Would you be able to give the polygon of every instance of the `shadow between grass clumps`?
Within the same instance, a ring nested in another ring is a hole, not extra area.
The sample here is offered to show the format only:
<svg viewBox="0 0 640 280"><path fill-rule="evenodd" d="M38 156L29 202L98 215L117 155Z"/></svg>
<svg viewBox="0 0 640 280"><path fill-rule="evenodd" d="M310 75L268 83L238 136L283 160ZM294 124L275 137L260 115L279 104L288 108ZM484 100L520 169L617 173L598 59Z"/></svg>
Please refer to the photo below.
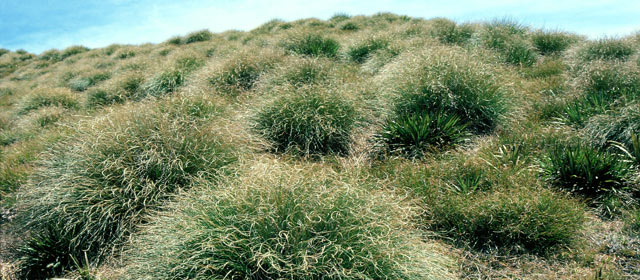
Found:
<svg viewBox="0 0 640 280"><path fill-rule="evenodd" d="M215 179L235 158L232 148L215 132L202 126L202 110L214 112L205 103L189 100L176 99L153 107L143 105L126 107L105 117L80 126L77 131L45 154L27 184L20 189L17 208L21 209L20 220L24 227L32 233L21 248L24 278L37 279L56 275L72 267L71 259L83 259L85 252L95 265L107 258L118 254L120 247L139 225L146 222L150 212L155 211L175 194L190 187L195 179ZM193 112L193 106L202 108Z"/></svg>

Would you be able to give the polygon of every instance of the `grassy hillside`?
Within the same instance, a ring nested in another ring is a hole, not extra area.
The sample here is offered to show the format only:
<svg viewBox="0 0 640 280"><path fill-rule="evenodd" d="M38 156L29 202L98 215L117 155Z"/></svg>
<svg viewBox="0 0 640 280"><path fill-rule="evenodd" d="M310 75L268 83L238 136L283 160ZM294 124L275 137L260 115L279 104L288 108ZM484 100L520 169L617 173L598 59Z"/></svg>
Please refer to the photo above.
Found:
<svg viewBox="0 0 640 280"><path fill-rule="evenodd" d="M580 35L551 30L538 30L508 19L474 23L459 23L440 18L427 20L389 14L368 16L337 15L328 20L271 21L249 32L229 31L217 35L205 30L171 38L162 44L114 45L96 50L78 46L36 54L0 50L0 274L2 279L44 279L52 276L85 279L617 279L640 278L640 36L588 40Z"/></svg>

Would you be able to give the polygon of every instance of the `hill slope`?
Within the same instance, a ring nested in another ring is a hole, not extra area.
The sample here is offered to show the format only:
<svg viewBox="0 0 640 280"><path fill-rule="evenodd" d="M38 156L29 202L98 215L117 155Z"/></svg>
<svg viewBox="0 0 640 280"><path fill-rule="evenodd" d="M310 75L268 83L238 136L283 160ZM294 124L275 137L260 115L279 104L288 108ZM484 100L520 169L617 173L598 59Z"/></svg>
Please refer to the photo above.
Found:
<svg viewBox="0 0 640 280"><path fill-rule="evenodd" d="M591 41L572 33L533 29L508 20L463 24L444 19L423 20L390 14L368 16L337 15L328 20L271 21L249 32L231 31L215 34L202 30L158 44L116 45L94 50L79 46L36 54L0 51L0 269L3 279L39 279L56 276L109 279L351 279L562 278L571 279L640 277L640 217L639 156L640 36Z"/></svg>

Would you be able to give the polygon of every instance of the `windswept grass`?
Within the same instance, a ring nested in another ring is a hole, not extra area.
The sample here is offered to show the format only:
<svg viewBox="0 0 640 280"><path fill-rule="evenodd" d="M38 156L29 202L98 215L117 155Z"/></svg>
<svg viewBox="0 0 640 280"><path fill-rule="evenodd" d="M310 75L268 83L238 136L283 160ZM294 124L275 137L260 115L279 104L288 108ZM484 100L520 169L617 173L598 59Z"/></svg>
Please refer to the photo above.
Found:
<svg viewBox="0 0 640 280"><path fill-rule="evenodd" d="M472 132L481 133L487 133L495 128L506 109L505 95L496 80L494 69L476 60L471 56L463 52L453 52L440 49L438 50L427 50L417 55L413 54L404 57L394 64L394 75L387 81L391 84L392 90L396 95L394 112L399 115L423 115L428 112L437 111L457 116L462 123L466 123Z"/></svg>
<svg viewBox="0 0 640 280"><path fill-rule="evenodd" d="M290 38L283 43L285 50L295 54L310 56L317 56L336 57L340 48L340 44L334 39L317 34L313 34L301 34Z"/></svg>
<svg viewBox="0 0 640 280"><path fill-rule="evenodd" d="M462 45L467 43L471 38L475 30L469 25L464 24L460 25L457 24L453 21L443 18L433 19L433 29L432 34L441 42L447 44L453 44Z"/></svg>
<svg viewBox="0 0 640 280"><path fill-rule="evenodd" d="M583 61L604 60L626 60L636 52L636 51L630 42L614 38L607 38L603 39L600 39L596 41L588 42L583 48L579 50L579 55Z"/></svg>
<svg viewBox="0 0 640 280"><path fill-rule="evenodd" d="M210 279L214 278L257 279L451 279L456 275L451 271L450 260L433 250L438 247L423 242L420 233L410 228L411 210L403 207L394 197L367 192L356 186L337 181L317 169L305 169L292 173L299 167L286 167L271 162L251 168L252 172L237 179L226 180L219 186L204 183L196 193L186 197L155 220L129 253L131 266L126 273L126 279Z"/></svg>
<svg viewBox="0 0 640 280"><path fill-rule="evenodd" d="M300 153L304 155L325 154L335 153L340 154L348 153L350 145L352 131L358 119L357 113L353 105L342 96L336 93L321 87L313 86L302 88L297 91L286 92L271 103L266 105L258 111L254 118L255 126L255 132L271 143L274 150L278 152L287 152Z"/></svg>
<svg viewBox="0 0 640 280"><path fill-rule="evenodd" d="M43 89L35 92L25 97L22 101L20 105L19 114L25 114L31 111L44 107L56 106L60 106L69 109L74 109L78 108L79 104L76 97L71 93L61 90L49 90Z"/></svg>
<svg viewBox="0 0 640 280"><path fill-rule="evenodd" d="M544 55L548 55L561 54L577 41L576 37L563 32L555 31L541 31L536 32L531 35L531 39L535 47L540 54Z"/></svg>
<svg viewBox="0 0 640 280"><path fill-rule="evenodd" d="M55 275L56 269L66 269L70 267L68 256L78 259L85 253L97 263L114 254L139 225L148 219L147 215L156 210L174 194L189 187L194 180L215 178L223 167L234 161L232 150L215 131L203 127L197 119L190 118L186 111L171 112L162 108L171 104L151 108L146 106L125 108L79 127L75 133L49 151L39 163L38 171L33 174L28 185L22 188L18 207L25 210L22 220L31 228L34 235L28 239L22 250L26 274L35 273L40 277ZM53 243L55 256L49 255L39 247ZM184 110L182 106L173 108ZM52 268L42 272L42 268Z"/></svg>

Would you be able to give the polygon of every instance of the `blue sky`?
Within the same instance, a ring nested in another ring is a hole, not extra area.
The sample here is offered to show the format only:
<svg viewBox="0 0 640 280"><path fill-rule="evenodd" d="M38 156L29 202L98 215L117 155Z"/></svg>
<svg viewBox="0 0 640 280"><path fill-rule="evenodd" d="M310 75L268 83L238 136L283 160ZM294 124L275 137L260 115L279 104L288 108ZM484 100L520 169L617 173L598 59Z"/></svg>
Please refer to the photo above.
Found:
<svg viewBox="0 0 640 280"><path fill-rule="evenodd" d="M71 45L84 45L92 48L105 46L113 43L134 44L163 41L174 35L179 35L206 28L214 32L220 32L231 29L249 30L275 18L290 20L312 17L326 19L339 12L354 15L369 15L378 12L389 12L423 18L445 17L459 21L475 21L506 17L511 17L535 28L559 29L586 35L591 38L627 35L635 31L640 31L640 1L575 1L549 0L527 1L437 1L345 0L298 1L284 0L261 1L255 0L155 0L99 0L58 0L0 0L0 47L12 50L21 49L36 53L53 48L62 49Z"/></svg>

